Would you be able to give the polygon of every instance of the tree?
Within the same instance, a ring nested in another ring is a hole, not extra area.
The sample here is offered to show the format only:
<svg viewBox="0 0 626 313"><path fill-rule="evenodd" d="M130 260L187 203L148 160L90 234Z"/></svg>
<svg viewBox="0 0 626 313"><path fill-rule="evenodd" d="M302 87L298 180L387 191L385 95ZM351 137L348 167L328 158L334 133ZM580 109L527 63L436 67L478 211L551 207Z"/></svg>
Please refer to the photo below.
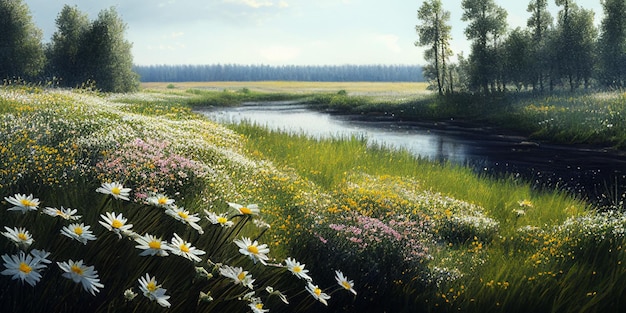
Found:
<svg viewBox="0 0 626 313"><path fill-rule="evenodd" d="M595 60L594 48L597 31L593 24L594 16L593 11L579 8L572 0L555 0L556 4L563 7L559 12L557 27L556 46L556 54L553 60L557 67L559 77L565 77L572 91L576 89L584 82L585 88L589 86Z"/></svg>
<svg viewBox="0 0 626 313"><path fill-rule="evenodd" d="M481 89L485 93L489 93L489 86L494 89L499 75L497 67L500 61L497 56L498 46L500 37L505 34L507 25L506 21L507 13L504 9L496 5L494 0L462 0L462 6L464 11L462 20L470 23L464 31L468 40L473 40L472 47L472 52L470 56L471 72L471 84L474 88Z"/></svg>
<svg viewBox="0 0 626 313"><path fill-rule="evenodd" d="M450 12L443 10L441 0L430 0L424 2L418 11L418 18L422 21L422 25L417 25L416 28L419 38L415 45L420 46L431 46L424 52L424 58L431 63L425 67L425 76L436 81L438 93L443 96L444 89L451 91L452 89L451 85L445 82L452 79L448 77L447 63L452 52L449 46L451 27L446 24L450 18Z"/></svg>
<svg viewBox="0 0 626 313"><path fill-rule="evenodd" d="M66 4L56 19L57 31L53 34L51 42L47 49L48 59L48 70L51 75L61 79L61 84L70 87L74 87L83 83L87 80L88 74L84 70L90 60L85 59L80 57L81 48L84 42L84 37L90 26L90 22L87 15L79 11L77 7L72 7Z"/></svg>
<svg viewBox="0 0 626 313"><path fill-rule="evenodd" d="M101 90L111 92L125 92L137 90L139 85L138 75L132 71L133 61L131 52L132 44L123 38L127 26L118 15L114 8L111 8L100 12L97 18L85 34L81 49L77 58L87 62L83 63L85 72L89 74L88 78L94 81L97 87Z"/></svg>
<svg viewBox="0 0 626 313"><path fill-rule="evenodd" d="M599 77L604 86L614 88L623 88L626 84L626 1L622 0L606 0L602 2L604 13L604 18L601 25L601 34L598 45L599 51Z"/></svg>
<svg viewBox="0 0 626 313"><path fill-rule="evenodd" d="M535 78L533 82L533 89L535 89L535 84L539 84L540 90L544 90L544 81L549 65L550 59L546 57L548 55L547 44L548 32L553 23L553 19L548 10L548 0L533 0L528 4L527 12L531 12L531 17L527 20L527 25L531 33L532 39L532 44L530 53L533 60L530 65Z"/></svg>
<svg viewBox="0 0 626 313"><path fill-rule="evenodd" d="M511 32L503 44L504 63L503 68L503 73L506 73L505 80L511 82L516 85L517 90L520 90L521 88L533 83L535 79L533 72L532 48L533 44L532 37L529 33L517 28Z"/></svg>
<svg viewBox="0 0 626 313"><path fill-rule="evenodd" d="M28 6L21 0L0 0L0 29L3 33L0 37L0 79L4 78L21 77L32 77L38 75L43 67L45 61L43 49L41 42L42 38L42 32L33 23Z"/></svg>

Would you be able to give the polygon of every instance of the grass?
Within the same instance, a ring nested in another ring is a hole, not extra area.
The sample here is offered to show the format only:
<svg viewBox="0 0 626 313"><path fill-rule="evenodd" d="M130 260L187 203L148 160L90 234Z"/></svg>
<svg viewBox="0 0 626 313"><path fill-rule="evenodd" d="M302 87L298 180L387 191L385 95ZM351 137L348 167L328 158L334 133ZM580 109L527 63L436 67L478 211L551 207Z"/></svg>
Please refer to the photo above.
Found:
<svg viewBox="0 0 626 313"><path fill-rule="evenodd" d="M250 311L249 305L262 304L273 312L395 312L432 311L504 312L609 311L623 310L626 274L624 266L626 215L619 212L597 212L587 203L559 191L535 191L528 183L505 177L498 179L479 176L466 168L421 160L404 151L392 151L384 147L369 147L363 138L310 139L300 135L280 133L245 124L227 127L210 122L191 110L193 105L229 104L258 99L299 99L316 95L263 92L238 86L232 91L198 91L165 87L127 95L105 95L87 92L8 87L0 89L0 191L4 199L0 216L7 227L26 227L36 241L25 250L4 235L0 240L0 254L8 256L35 248L49 250L52 263L42 270L43 278L33 287L7 275L0 275L0 306L15 311L44 311L53 308L67 312L92 311L162 311L162 307L140 294L136 280L148 272L167 290L172 312ZM197 263L175 255L164 257L140 257L134 238L149 232L169 241L174 232L205 253ZM76 208L83 222L91 226L97 239L84 245L58 233L69 221L40 213L44 206ZM81 259L95 267L104 286L94 297L63 276L56 262ZM175 199L175 204L197 215L202 232L166 213L147 200L159 193ZM326 307L303 288L308 284L295 276L282 264L288 256L303 262L321 292L331 295ZM269 246L269 266L265 266L240 253L233 241L245 236ZM100 214L120 211L136 231L119 237L100 225ZM32 194L43 202L37 212L22 213L4 210L11 207L7 199L18 193ZM241 267L254 277L254 299L243 295L252 290L219 273L227 265ZM107 180L118 181L131 188L130 201L115 200L94 190ZM261 214L248 217L234 210L229 203L258 204ZM204 211L222 214L236 224L231 229L210 223ZM341 270L354 284L357 296L337 285L334 270ZM266 292L268 285L286 294L290 304L284 304L275 293ZM139 294L133 301L123 295L128 288ZM343 96L334 91L323 95Z"/></svg>

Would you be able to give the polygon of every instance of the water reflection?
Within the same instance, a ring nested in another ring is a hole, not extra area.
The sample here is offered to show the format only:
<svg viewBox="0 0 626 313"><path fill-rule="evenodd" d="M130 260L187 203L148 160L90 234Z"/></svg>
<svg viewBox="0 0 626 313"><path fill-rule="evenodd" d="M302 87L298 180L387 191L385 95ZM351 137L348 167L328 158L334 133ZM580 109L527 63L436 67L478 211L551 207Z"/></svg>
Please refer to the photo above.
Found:
<svg viewBox="0 0 626 313"><path fill-rule="evenodd" d="M603 206L609 206L623 198L626 191L626 158L618 153L603 150L585 149L543 144L540 146L521 137L503 135L492 129L470 127L453 122L434 124L422 124L384 119L371 119L365 120L361 117L334 115L308 110L305 105L287 105L290 103L274 102L270 104L252 103L238 107L204 111L202 112L213 120L225 123L236 123L247 121L275 130L305 134L315 138L361 136L367 139L367 143L405 149L420 157L436 161L457 163L473 167L476 172L499 175L503 174L515 176L534 183L537 188L559 188L582 196Z"/></svg>

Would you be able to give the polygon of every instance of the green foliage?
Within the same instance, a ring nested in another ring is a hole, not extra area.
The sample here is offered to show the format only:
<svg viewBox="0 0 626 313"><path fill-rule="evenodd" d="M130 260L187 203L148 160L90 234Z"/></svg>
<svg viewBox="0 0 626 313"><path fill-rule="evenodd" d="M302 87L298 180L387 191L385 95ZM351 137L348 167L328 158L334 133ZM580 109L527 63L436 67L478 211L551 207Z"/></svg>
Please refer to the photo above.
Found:
<svg viewBox="0 0 626 313"><path fill-rule="evenodd" d="M0 79L12 79L17 77L28 78L36 77L40 72L44 64L44 58L43 47L41 43L42 37L42 31L36 27L32 21L28 6L21 0L0 0L0 28L2 31L2 36L0 36L0 60Z"/></svg>

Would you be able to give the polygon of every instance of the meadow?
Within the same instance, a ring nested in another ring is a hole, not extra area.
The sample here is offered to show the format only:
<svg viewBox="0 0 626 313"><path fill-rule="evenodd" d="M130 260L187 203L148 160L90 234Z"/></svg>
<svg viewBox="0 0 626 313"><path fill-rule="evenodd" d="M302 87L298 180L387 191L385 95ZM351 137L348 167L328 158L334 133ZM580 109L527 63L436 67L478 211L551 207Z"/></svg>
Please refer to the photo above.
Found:
<svg viewBox="0 0 626 313"><path fill-rule="evenodd" d="M0 89L0 216L4 229L0 244L3 265L0 280L0 307L12 312L110 312L211 312L234 311L267 312L492 312L588 312L615 311L624 307L626 272L624 265L626 215L620 211L600 211L573 195L557 191L540 191L513 177L494 178L481 176L464 167L428 162L404 152L368 146L362 137L314 140L298 134L275 133L255 125L219 125L192 111L198 105L231 105L257 99L283 99L348 97L341 103L379 104L387 86L369 94L349 86L328 85L329 91L291 92L268 84L262 92L250 84L215 90L172 85L130 94L102 94L87 90L59 90L25 86L6 86ZM423 88L420 94L395 92L387 105L394 106L429 99ZM533 103L552 107L548 99Z"/></svg>

